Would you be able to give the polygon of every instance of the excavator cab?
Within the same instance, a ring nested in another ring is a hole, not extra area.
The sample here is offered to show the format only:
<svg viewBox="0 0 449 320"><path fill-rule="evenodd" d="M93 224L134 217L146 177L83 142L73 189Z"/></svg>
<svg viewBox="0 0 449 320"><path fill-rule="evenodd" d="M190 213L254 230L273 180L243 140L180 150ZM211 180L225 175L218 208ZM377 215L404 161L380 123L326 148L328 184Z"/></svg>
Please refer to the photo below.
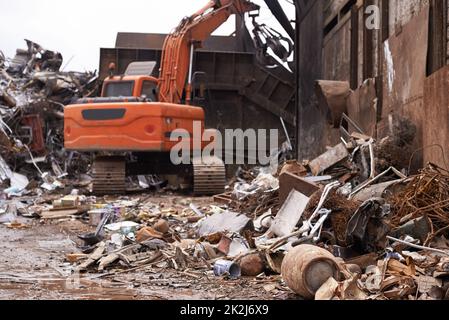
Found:
<svg viewBox="0 0 449 320"><path fill-rule="evenodd" d="M105 79L102 89L101 97L105 98L120 97L130 97L141 98L149 102L158 102L157 91L158 82L156 78L147 76L116 76Z"/></svg>
<svg viewBox="0 0 449 320"><path fill-rule="evenodd" d="M104 80L101 96L105 98L120 97L129 97L142 98L150 102L157 102L158 100L157 94L158 80L157 78L151 76L153 73L157 63L153 61L145 61L143 62L136 62L130 63L124 75L118 76L114 76L115 68L115 63L110 63L109 70L110 76Z"/></svg>

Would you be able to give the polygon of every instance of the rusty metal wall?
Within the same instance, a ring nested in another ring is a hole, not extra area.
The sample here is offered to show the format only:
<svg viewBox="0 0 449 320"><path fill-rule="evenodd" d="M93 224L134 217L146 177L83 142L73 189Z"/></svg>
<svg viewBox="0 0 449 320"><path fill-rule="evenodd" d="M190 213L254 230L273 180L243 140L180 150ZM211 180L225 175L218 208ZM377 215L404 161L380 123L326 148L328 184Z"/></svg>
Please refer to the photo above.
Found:
<svg viewBox="0 0 449 320"><path fill-rule="evenodd" d="M389 36L392 36L397 33L400 33L402 28L415 17L420 14L422 9L429 6L430 2L429 0L389 0ZM442 1L444 0L437 0Z"/></svg>
<svg viewBox="0 0 449 320"><path fill-rule="evenodd" d="M115 47L118 48L128 48L151 49L161 49L166 38L166 34L141 33L119 32L117 35ZM229 52L248 52L239 45L237 37L223 36L210 36L203 44L203 48L199 48L198 51L206 51Z"/></svg>
<svg viewBox="0 0 449 320"><path fill-rule="evenodd" d="M427 108L426 115L423 119L424 122L423 127L424 128L423 145L426 147L424 151L424 163L431 162L449 170L448 164L449 158L449 66L446 66L425 80L424 99L424 104Z"/></svg>
<svg viewBox="0 0 449 320"><path fill-rule="evenodd" d="M424 82L426 75L428 44L429 7L420 10L420 14L410 20L403 28L399 35L390 37L384 44L384 55L383 68L384 72L383 83L383 102L382 119L378 126L378 138L382 138L388 135L395 134L392 127L398 117L409 119L416 125L417 132L413 147L417 152L413 160L413 169L420 169L423 165L423 153L419 150L423 145L423 130L422 123L426 114L424 104Z"/></svg>
<svg viewBox="0 0 449 320"><path fill-rule="evenodd" d="M124 74L128 65L132 62L137 61L156 61L157 65L154 70L154 76L158 76L159 70L162 50L143 49L127 48L100 48L99 75L100 79L105 79L108 75L109 64L113 61L116 65L118 75L119 74Z"/></svg>
<svg viewBox="0 0 449 320"><path fill-rule="evenodd" d="M368 79L363 85L353 92L351 94L348 100L348 116L357 123L362 130L367 134L373 137L377 137L377 117L378 109L376 85L375 79Z"/></svg>
<svg viewBox="0 0 449 320"><path fill-rule="evenodd" d="M299 103L298 130L300 158L311 158L321 152L340 135L329 127L315 108L316 103L313 82L318 79L349 81L354 92L348 106L349 112L353 118L360 122L362 127L375 137L380 138L392 133L392 128L396 118L407 118L417 126L417 135L413 148L418 149L425 147L423 122L427 112L424 100L424 84L426 77L443 67L449 61L448 38L448 0L365 0L361 1L337 0L316 1L313 5L309 1L297 0L299 16L298 23L298 35ZM366 16L364 9L370 4L379 5L381 10L381 29L372 31L365 28ZM423 164L425 152L417 152L414 158L413 167L417 168ZM393 67L388 65L388 59L392 60ZM372 83L364 82L373 77ZM324 33L324 39L319 35Z"/></svg>
<svg viewBox="0 0 449 320"><path fill-rule="evenodd" d="M327 34L324 40L323 51L323 75L325 80L331 80L346 81L350 82L351 78L351 70L350 66L351 60L351 13L348 13L329 34Z"/></svg>
<svg viewBox="0 0 449 320"><path fill-rule="evenodd" d="M195 70L205 72L206 76L205 83L208 88L216 90L229 90L232 84L234 90L260 108L278 117L282 117L289 125L294 126L296 123L296 105L294 101L295 95L294 79L292 74L281 67L269 69L258 64L253 54L249 54L226 52L198 52L195 59Z"/></svg>

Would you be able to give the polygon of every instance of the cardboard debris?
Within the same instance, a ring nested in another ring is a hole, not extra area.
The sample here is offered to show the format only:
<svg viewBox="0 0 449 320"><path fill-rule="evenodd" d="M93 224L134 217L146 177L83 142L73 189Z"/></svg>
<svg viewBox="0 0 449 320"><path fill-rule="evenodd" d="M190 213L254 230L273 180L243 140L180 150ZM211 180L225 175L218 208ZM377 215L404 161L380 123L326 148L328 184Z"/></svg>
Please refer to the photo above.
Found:
<svg viewBox="0 0 449 320"><path fill-rule="evenodd" d="M279 193L279 199L280 203L284 203L287 198L292 190L295 190L299 192L308 197L311 197L315 192L319 190L319 188L316 184L309 182L298 176L289 172L285 172L280 175L279 180L279 184L280 188Z"/></svg>
<svg viewBox="0 0 449 320"><path fill-rule="evenodd" d="M140 243L145 241L149 239L155 239L153 238L159 239L163 239L163 233L157 231L153 228L149 227L144 227L138 231L136 237L136 241Z"/></svg>
<svg viewBox="0 0 449 320"><path fill-rule="evenodd" d="M42 219L58 219L67 218L72 216L79 215L88 211L90 207L83 206L85 207L80 207L73 209L54 209L43 211L39 214Z"/></svg>

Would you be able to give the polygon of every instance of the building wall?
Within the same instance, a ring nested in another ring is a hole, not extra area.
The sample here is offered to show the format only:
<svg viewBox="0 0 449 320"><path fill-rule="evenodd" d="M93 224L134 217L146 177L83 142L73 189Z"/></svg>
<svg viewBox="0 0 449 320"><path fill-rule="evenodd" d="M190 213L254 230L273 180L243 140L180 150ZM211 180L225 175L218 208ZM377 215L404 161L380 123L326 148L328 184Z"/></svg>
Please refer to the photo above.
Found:
<svg viewBox="0 0 449 320"><path fill-rule="evenodd" d="M426 76L429 36L429 6L422 8L416 16L403 26L401 32L391 36L384 43L383 78L383 94L382 96L383 106L381 114L381 118L378 124L377 136L379 139L390 135L397 135L397 126L400 121L406 119L416 127L416 134L412 145L412 149L417 151L412 160L412 168L417 169L423 167L423 154L421 149L423 145L423 118L425 117L424 94L424 83Z"/></svg>
<svg viewBox="0 0 449 320"><path fill-rule="evenodd" d="M424 155L424 163L432 162L444 168L449 169L449 94L449 66L446 66L433 74L425 80L424 101L424 105L430 108L423 120L424 133L423 138L423 144L426 148Z"/></svg>
<svg viewBox="0 0 449 320"><path fill-rule="evenodd" d="M401 28L407 24L410 20L418 15L422 9L427 7L431 4L429 0L389 0L389 37L396 33L400 32ZM438 0L441 1L446 1L444 0Z"/></svg>
<svg viewBox="0 0 449 320"><path fill-rule="evenodd" d="M432 82L425 87L426 79L449 63L449 26L447 17L449 13L449 0L322 0L321 5L324 10L320 13L318 4L298 21L299 35L299 70L308 71L299 74L299 108L298 123L299 158L310 159L321 153L339 139L339 132L330 128L318 112L313 85L316 80L334 80L349 81L354 92L348 112L351 117L362 122L367 131L377 139L393 133L391 124L393 118L407 118L419 128L413 147L423 151L415 159L414 166L419 167L440 153L433 150L429 156L426 145L437 139L435 133L428 134L425 118L427 112L440 113L444 108L444 101L439 101L438 108L426 105L424 97L432 86ZM388 70L385 47L387 43L397 47L394 54L397 82L391 92L385 91L388 87ZM369 30L365 27L366 16L365 11L366 7L373 4L379 6L381 14L381 29ZM442 81L440 76L438 84L440 89L449 83ZM318 36L321 27L323 38ZM441 114L442 118L446 120L446 114ZM417 36L419 30L423 36ZM318 49L321 40L323 45Z"/></svg>

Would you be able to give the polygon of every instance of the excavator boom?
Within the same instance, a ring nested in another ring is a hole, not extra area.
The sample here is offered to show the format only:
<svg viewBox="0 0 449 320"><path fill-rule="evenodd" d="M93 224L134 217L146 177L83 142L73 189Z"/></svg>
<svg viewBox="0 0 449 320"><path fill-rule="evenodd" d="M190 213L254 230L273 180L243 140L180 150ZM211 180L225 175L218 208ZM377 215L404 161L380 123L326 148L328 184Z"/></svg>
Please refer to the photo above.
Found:
<svg viewBox="0 0 449 320"><path fill-rule="evenodd" d="M163 102L174 103L180 103L183 95L184 89L186 89L186 103L190 105L190 99L193 53L195 48L201 47L203 41L205 40L233 14L237 14L242 15L247 12L258 10L260 7L247 0L211 0L206 6L191 16L183 19L179 25L172 34L168 35L164 42L159 83L159 100Z"/></svg>

